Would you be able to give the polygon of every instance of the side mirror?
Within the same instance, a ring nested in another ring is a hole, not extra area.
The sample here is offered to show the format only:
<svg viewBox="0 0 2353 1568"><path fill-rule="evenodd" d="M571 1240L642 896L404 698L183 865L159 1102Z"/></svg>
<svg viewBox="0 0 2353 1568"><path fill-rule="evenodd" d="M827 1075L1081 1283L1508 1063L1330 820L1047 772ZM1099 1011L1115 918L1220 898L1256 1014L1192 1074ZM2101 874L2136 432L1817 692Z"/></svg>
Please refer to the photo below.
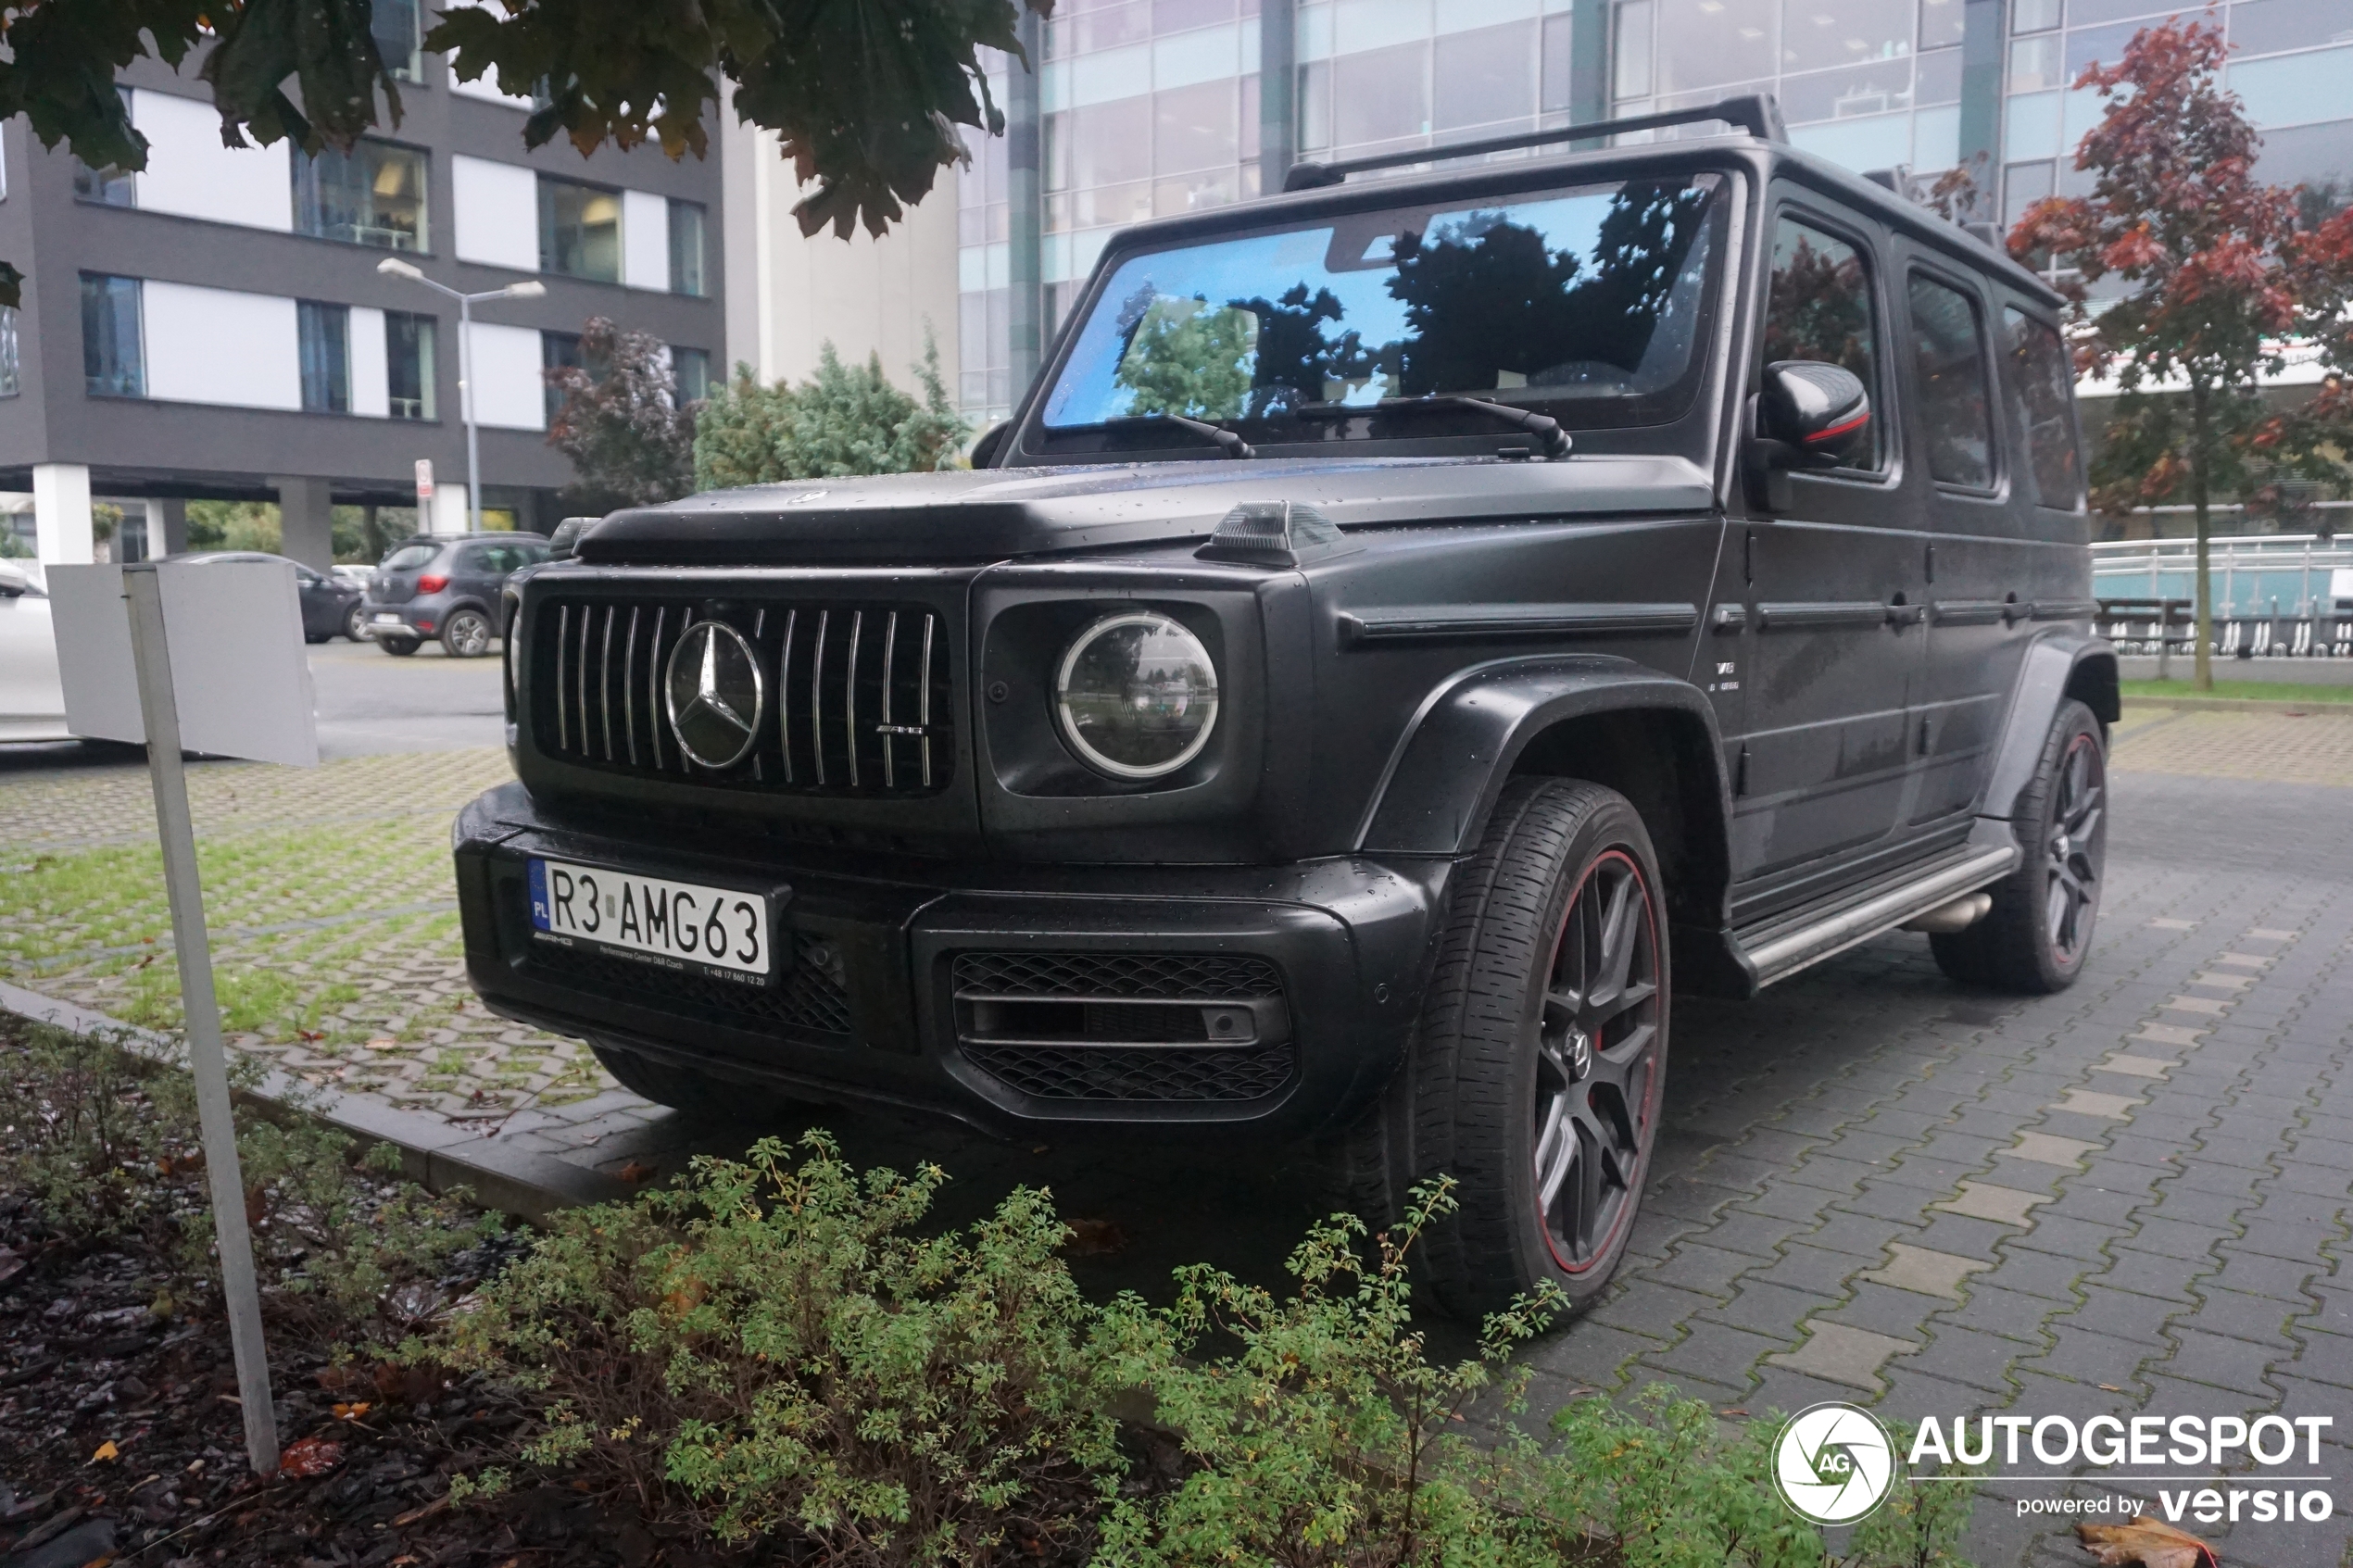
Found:
<svg viewBox="0 0 2353 1568"><path fill-rule="evenodd" d="M1780 449L1768 452L1768 466L1787 468L1841 467L1869 451L1872 412L1866 389L1859 378L1843 368L1822 362L1795 360L1774 362L1766 368L1759 402L1759 434Z"/></svg>
<svg viewBox="0 0 2353 1568"><path fill-rule="evenodd" d="M993 467L997 457L1013 429L1011 420L1003 420L992 425L976 439L970 452L970 465L975 470Z"/></svg>
<svg viewBox="0 0 2353 1568"><path fill-rule="evenodd" d="M595 517L568 517L560 521L549 539L549 559L557 560L573 558L576 554L579 536L601 519Z"/></svg>

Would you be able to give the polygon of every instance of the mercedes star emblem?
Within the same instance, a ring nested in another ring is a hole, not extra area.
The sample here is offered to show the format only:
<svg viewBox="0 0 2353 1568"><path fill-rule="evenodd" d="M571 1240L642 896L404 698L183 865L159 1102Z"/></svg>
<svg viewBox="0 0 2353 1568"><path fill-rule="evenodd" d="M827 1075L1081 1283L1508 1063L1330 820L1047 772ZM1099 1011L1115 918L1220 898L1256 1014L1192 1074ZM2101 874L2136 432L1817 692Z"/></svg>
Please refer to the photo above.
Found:
<svg viewBox="0 0 2353 1568"><path fill-rule="evenodd" d="M734 766L752 751L764 717L766 683L753 648L738 632L722 621L705 620L687 628L668 659L665 675L665 696L669 725L683 753L693 761L714 771Z"/></svg>

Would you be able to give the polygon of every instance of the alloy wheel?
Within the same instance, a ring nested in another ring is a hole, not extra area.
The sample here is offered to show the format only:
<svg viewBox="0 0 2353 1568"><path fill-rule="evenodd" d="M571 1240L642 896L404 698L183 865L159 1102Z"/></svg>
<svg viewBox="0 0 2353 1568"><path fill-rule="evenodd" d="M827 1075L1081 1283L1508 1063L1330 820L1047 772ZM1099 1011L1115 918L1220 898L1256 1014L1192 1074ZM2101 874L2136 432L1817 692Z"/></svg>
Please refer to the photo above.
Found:
<svg viewBox="0 0 2353 1568"><path fill-rule="evenodd" d="M2077 734L2058 768L2046 850L2046 925L2055 956L2062 965L2072 966L2088 938L2098 900L2104 835L2105 793L2104 764L2096 738L2089 734Z"/></svg>
<svg viewBox="0 0 2353 1568"><path fill-rule="evenodd" d="M451 618L445 629L444 639L449 653L463 658L480 657L487 652L491 637L487 621L475 611L461 611Z"/></svg>
<svg viewBox="0 0 2353 1568"><path fill-rule="evenodd" d="M1568 902L1550 968L1539 1022L1534 1139L1537 1208L1548 1246L1564 1272L1578 1273L1610 1254L1617 1232L1631 1214L1647 1162L1659 1096L1660 993L1658 925L1651 890L1634 859L1613 848L1595 858Z"/></svg>

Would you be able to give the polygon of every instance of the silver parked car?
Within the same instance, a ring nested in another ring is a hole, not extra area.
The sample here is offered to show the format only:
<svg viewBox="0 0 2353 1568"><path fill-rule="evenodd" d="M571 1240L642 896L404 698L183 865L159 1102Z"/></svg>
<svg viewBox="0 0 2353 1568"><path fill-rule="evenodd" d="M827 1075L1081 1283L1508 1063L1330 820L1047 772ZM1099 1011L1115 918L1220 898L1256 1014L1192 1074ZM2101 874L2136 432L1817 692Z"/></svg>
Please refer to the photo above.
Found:
<svg viewBox="0 0 2353 1568"><path fill-rule="evenodd" d="M0 742L69 739L48 594L36 569L12 560L0 560Z"/></svg>

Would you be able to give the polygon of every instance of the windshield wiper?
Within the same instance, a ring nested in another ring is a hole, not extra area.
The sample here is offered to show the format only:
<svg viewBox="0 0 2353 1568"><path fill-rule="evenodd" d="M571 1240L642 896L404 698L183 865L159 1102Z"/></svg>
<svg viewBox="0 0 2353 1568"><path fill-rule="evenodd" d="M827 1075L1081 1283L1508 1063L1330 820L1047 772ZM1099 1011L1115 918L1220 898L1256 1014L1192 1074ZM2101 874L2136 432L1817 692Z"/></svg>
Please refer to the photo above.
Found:
<svg viewBox="0 0 2353 1568"><path fill-rule="evenodd" d="M1254 458L1257 451L1238 433L1213 423L1185 416L1164 412L1117 417L1102 421L1106 430L1124 428L1136 429L1169 425L1198 434L1213 442L1228 457L1238 458Z"/></svg>
<svg viewBox="0 0 2353 1568"><path fill-rule="evenodd" d="M1462 395L1436 395L1420 397L1384 398L1367 406L1330 402L1303 404L1290 410L1295 417L1307 420L1340 420L1364 415L1387 415L1421 409L1471 410L1496 418L1531 433L1537 440L1545 458L1558 458L1568 455L1572 443L1556 420L1530 410L1489 399Z"/></svg>

